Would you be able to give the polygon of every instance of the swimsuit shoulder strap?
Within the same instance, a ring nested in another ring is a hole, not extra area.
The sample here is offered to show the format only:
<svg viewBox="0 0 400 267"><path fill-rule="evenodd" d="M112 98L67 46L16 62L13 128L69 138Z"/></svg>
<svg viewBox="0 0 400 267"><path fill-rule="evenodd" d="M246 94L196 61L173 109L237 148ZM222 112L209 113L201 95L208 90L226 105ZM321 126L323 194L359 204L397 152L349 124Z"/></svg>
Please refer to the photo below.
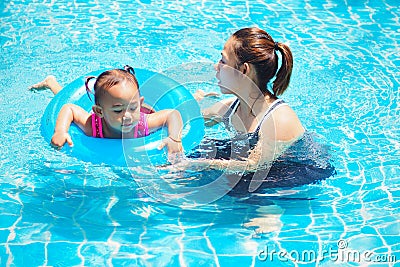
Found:
<svg viewBox="0 0 400 267"><path fill-rule="evenodd" d="M276 99L270 106L266 111L263 117L258 124L255 131L254 130L253 135L258 135L258 133L264 120L270 116L274 110L276 110L277 107L283 105L287 105L287 104L284 100L280 99Z"/></svg>
<svg viewBox="0 0 400 267"><path fill-rule="evenodd" d="M149 135L149 131L148 124L146 117L146 114L142 112L140 112L140 119L134 130L134 138L142 137L147 136Z"/></svg>
<svg viewBox="0 0 400 267"><path fill-rule="evenodd" d="M104 138L103 134L102 123L102 119L94 113L91 115L92 131L92 137L100 138Z"/></svg>
<svg viewBox="0 0 400 267"><path fill-rule="evenodd" d="M223 120L227 125L231 125L231 122L232 116L235 112L239 104L239 100L237 97L236 100L233 101L226 112L223 116Z"/></svg>

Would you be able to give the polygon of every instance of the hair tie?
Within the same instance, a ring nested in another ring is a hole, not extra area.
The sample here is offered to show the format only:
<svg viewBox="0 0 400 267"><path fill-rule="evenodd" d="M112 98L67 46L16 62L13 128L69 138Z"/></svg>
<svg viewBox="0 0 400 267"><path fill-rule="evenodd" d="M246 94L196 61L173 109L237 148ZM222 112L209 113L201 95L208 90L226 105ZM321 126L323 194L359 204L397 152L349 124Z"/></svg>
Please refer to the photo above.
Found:
<svg viewBox="0 0 400 267"><path fill-rule="evenodd" d="M125 65L124 68L124 70L128 73L132 75L133 81L136 85L139 91L139 84L137 79L136 76L134 68L128 65Z"/></svg>
<svg viewBox="0 0 400 267"><path fill-rule="evenodd" d="M277 50L279 49L278 44L278 42L274 42L274 49Z"/></svg>
<svg viewBox="0 0 400 267"><path fill-rule="evenodd" d="M131 75L135 76L135 72L134 68L128 65L125 65L124 68L124 70L131 74Z"/></svg>
<svg viewBox="0 0 400 267"><path fill-rule="evenodd" d="M90 94L94 94L90 88L89 90L89 86L88 84L90 80L96 78L95 76L89 76L85 77L85 84L86 92L91 102L92 100L90 96Z"/></svg>
<svg viewBox="0 0 400 267"><path fill-rule="evenodd" d="M268 38L268 36L264 34L258 34L256 35L258 39L264 39L262 38L269 39L271 38Z"/></svg>

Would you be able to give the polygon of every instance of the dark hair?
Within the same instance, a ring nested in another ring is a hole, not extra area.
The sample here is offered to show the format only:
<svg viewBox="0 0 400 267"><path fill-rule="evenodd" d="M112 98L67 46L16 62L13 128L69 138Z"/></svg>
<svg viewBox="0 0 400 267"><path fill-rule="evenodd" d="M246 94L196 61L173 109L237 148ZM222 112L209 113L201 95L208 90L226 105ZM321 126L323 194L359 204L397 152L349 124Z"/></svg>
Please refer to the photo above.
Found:
<svg viewBox="0 0 400 267"><path fill-rule="evenodd" d="M263 30L254 27L252 28L244 28L235 32L232 36L236 42L233 43L232 47L238 61L237 67L247 62L251 64L255 67L257 77L257 81L255 81L260 89L264 94L268 92L267 85L276 74L272 89L274 95L277 96L282 95L287 88L289 84L293 66L293 58L289 47L282 43L275 42L269 34ZM282 65L278 71L278 57L276 53L276 50L280 51L282 56Z"/></svg>
<svg viewBox="0 0 400 267"><path fill-rule="evenodd" d="M94 85L94 93L95 103L98 104L101 98L105 93L110 88L125 81L134 85L139 89L139 85L135 75L135 72L133 68L127 65L122 69L117 69L109 70L105 71L98 76ZM85 87L90 99L89 93L92 93L88 86L88 82L92 79L97 77L91 76L85 78Z"/></svg>

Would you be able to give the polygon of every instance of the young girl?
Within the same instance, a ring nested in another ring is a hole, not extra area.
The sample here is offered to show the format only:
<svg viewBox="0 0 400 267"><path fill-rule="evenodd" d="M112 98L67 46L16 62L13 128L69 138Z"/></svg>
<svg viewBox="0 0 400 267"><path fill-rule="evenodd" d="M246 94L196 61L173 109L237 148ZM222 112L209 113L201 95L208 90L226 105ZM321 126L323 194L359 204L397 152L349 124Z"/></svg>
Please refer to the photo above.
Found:
<svg viewBox="0 0 400 267"><path fill-rule="evenodd" d="M80 107L74 104L65 104L62 108L57 119L54 133L51 140L51 144L60 149L66 142L72 147L73 142L68 132L71 123L74 122L86 135L101 138L134 138L146 136L155 130L166 125L168 129L169 136L163 140L158 149L167 146L169 154L182 152L181 135L183 124L180 113L176 110L171 109L163 110L149 114L141 112L141 108L144 98L140 96L139 87L133 68L125 65L125 69L117 69L105 71L98 76L94 85L94 95L95 103L92 108L93 113L89 113ZM53 76L49 76L42 82L32 86L32 89L49 88L56 94L62 89ZM91 92L88 86L89 80L96 77L87 77L85 84L87 92Z"/></svg>

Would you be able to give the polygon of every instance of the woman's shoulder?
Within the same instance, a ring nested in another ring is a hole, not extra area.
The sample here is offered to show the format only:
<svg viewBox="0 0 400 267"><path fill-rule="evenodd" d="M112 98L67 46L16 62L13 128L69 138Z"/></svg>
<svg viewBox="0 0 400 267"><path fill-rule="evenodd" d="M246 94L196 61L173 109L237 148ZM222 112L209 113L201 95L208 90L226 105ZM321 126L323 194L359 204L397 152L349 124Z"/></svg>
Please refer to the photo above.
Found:
<svg viewBox="0 0 400 267"><path fill-rule="evenodd" d="M296 140L304 134L305 130L298 116L294 110L288 105L281 105L276 108L269 118L263 122L261 130L262 129L263 134L267 133L271 137L276 140L283 141L289 141ZM272 127L275 131L270 131Z"/></svg>

